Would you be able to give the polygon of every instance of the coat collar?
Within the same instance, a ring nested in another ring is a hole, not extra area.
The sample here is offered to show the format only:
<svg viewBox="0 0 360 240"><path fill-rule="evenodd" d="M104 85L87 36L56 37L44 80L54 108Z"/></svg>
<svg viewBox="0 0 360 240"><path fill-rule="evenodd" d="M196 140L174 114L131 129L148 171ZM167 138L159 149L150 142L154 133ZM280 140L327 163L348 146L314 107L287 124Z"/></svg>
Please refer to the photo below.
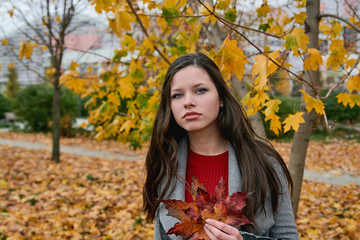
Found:
<svg viewBox="0 0 360 240"><path fill-rule="evenodd" d="M175 176L172 177L169 193L165 195L165 199L175 199L185 201L185 184L187 164L188 143L188 139L182 139L179 144L178 157L178 167L177 172L181 180L177 180ZM241 177L239 168L235 152L231 144L228 142L229 159L228 172L228 176L229 184L228 188L229 192L229 195L241 191ZM168 211L166 209L164 204L160 203L158 210L158 216L161 224L166 232L176 224L179 220L170 216L167 216ZM170 235L171 239L183 239L180 237L175 237L175 235ZM164 184L160 185L160 190L163 190Z"/></svg>

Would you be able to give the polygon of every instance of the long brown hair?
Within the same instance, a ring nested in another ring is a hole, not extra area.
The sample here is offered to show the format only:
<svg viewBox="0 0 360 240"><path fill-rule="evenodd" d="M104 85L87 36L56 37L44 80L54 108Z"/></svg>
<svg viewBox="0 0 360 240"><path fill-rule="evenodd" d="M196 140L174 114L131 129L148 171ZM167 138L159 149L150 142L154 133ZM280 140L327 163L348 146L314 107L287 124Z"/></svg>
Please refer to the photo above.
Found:
<svg viewBox="0 0 360 240"><path fill-rule="evenodd" d="M156 210L159 204L159 200L163 198L169 189L172 176L177 176L177 164L178 144L180 140L187 135L186 131L177 124L171 112L171 105L170 91L172 78L177 72L186 67L191 65L199 67L205 70L209 75L216 87L219 95L223 102L223 106L219 113L217 120L221 132L234 148L242 177L242 191L247 192L253 192L247 201L248 205L244 210L244 214L253 222L255 215L259 209L264 209L265 198L269 186L271 195L273 212L277 211L279 196L282 192L280 180L268 159L268 155L274 157L280 164L284 172L289 185L292 191L292 182L290 174L280 154L275 150L271 144L264 140L257 140L254 138L255 134L248 121L244 110L231 94L216 64L208 57L201 53L195 53L182 56L175 60L170 66L165 77L162 90L160 103L154 123L149 149L146 158L146 168L147 174L143 192L143 206L144 210L147 214L147 220L150 221L154 220ZM161 182L164 182L165 186L162 191L158 196L158 189Z"/></svg>

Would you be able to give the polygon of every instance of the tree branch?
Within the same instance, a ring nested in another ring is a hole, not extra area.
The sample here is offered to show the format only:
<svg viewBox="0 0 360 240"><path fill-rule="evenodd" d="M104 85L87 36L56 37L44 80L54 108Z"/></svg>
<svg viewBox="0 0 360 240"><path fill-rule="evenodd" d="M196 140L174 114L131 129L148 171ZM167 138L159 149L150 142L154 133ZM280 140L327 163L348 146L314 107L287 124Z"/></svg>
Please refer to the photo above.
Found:
<svg viewBox="0 0 360 240"><path fill-rule="evenodd" d="M356 61L349 72L343 77L342 78L336 85L329 89L329 90L325 96L323 97L321 97L321 99L325 99L328 98L332 91L334 90L348 78L352 72L356 67L358 64L360 60L360 55L359 55Z"/></svg>
<svg viewBox="0 0 360 240"><path fill-rule="evenodd" d="M237 33L242 37L256 49L259 53L263 55L269 60L274 63L277 67L284 70L297 78L297 81L303 82L307 84L315 93L317 92L313 85L309 83L305 80L289 69L286 68L277 63L276 61L271 58L265 53L257 46L252 42L243 34L239 32L239 31L228 24L224 19L220 17L209 9L207 7L204 3L201 2L201 0L198 0L199 3L205 8L206 8L209 13L210 13L226 26L231 29Z"/></svg>
<svg viewBox="0 0 360 240"><path fill-rule="evenodd" d="M149 35L147 32L147 31L140 18L133 7L131 1L129 0L127 0L127 2L132 11L140 25L140 26L144 33L148 38L148 39L153 42L154 49L157 51L164 61L168 63L170 65L171 63L167 58L158 48L155 43L151 40L150 40Z"/></svg>
<svg viewBox="0 0 360 240"><path fill-rule="evenodd" d="M331 14L320 14L319 17L319 19L326 17L330 17L341 20L342 21L346 23L352 27L356 32L360 33L360 28L358 27L357 26L346 19L341 17L337 15Z"/></svg>

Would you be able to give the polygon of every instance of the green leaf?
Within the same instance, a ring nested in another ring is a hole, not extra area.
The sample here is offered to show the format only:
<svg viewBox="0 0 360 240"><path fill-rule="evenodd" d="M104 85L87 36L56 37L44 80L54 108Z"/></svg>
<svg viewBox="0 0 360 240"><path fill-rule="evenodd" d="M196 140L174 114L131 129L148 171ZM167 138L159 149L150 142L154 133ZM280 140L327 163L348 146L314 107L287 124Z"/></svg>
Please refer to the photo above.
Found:
<svg viewBox="0 0 360 240"><path fill-rule="evenodd" d="M172 17L177 16L181 15L180 14L178 10L179 9L173 8L163 8L162 11L162 16L167 17L166 19L165 17L166 22L170 24L174 22L174 18Z"/></svg>
<svg viewBox="0 0 360 240"><path fill-rule="evenodd" d="M89 180L92 181L96 181L100 178L95 178L90 174L89 174L85 177Z"/></svg>
<svg viewBox="0 0 360 240"><path fill-rule="evenodd" d="M33 198L31 199L29 199L28 201L32 207L33 206L37 203L37 200Z"/></svg>
<svg viewBox="0 0 360 240"><path fill-rule="evenodd" d="M231 22L235 22L236 20L236 10L232 8L228 10L225 14L225 19Z"/></svg>
<svg viewBox="0 0 360 240"><path fill-rule="evenodd" d="M266 30L270 28L270 25L267 23L263 24L260 24L259 26L259 30L261 30L265 32Z"/></svg>

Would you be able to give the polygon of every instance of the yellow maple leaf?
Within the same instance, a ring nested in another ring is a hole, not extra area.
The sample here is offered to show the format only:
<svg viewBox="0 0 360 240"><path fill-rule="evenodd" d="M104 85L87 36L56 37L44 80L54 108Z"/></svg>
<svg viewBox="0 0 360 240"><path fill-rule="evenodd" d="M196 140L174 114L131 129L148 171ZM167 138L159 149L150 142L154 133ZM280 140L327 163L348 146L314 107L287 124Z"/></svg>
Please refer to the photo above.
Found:
<svg viewBox="0 0 360 240"><path fill-rule="evenodd" d="M111 8L114 3L116 3L116 0L105 0L107 1L101 0L91 0L91 5L95 5L95 9L97 13L101 14L103 10L106 12L110 11Z"/></svg>
<svg viewBox="0 0 360 240"><path fill-rule="evenodd" d="M120 104L120 100L119 96L116 92L112 92L108 94L107 97L107 101L110 103L114 104L115 106L119 106Z"/></svg>
<svg viewBox="0 0 360 240"><path fill-rule="evenodd" d="M235 72L236 75L239 80L241 80L243 75L245 71L245 63L248 63L248 61L244 55L241 49L237 47L238 42L235 40L229 40L229 37L227 37L221 47L218 53L215 58L215 61L220 68L221 70L223 65L227 71L231 73Z"/></svg>
<svg viewBox="0 0 360 240"><path fill-rule="evenodd" d="M77 77L74 77L70 75L63 74L61 77L61 82L67 87L73 91L78 94L81 94L84 90L85 88L88 84L88 80L86 79L81 78Z"/></svg>
<svg viewBox="0 0 360 240"><path fill-rule="evenodd" d="M278 137L280 129L282 128L279 116L276 115L276 114L272 114L268 116L265 118L265 122L266 121L270 120L270 130L272 130Z"/></svg>
<svg viewBox="0 0 360 240"><path fill-rule="evenodd" d="M337 70L344 62L345 61L347 52L344 46L343 40L339 39L333 39L331 43L329 48L330 54L327 61L327 66L328 68L332 67L333 70Z"/></svg>
<svg viewBox="0 0 360 240"><path fill-rule="evenodd" d="M9 44L8 40L6 39L2 39L2 45L4 45L4 46Z"/></svg>
<svg viewBox="0 0 360 240"><path fill-rule="evenodd" d="M296 0L297 2L297 8L307 7L306 6L306 1L308 0Z"/></svg>
<svg viewBox="0 0 360 240"><path fill-rule="evenodd" d="M334 21L333 24L330 34L331 37L335 38L339 36L340 36L341 32L342 30L343 32L343 27L341 25L338 21Z"/></svg>
<svg viewBox="0 0 360 240"><path fill-rule="evenodd" d="M265 116L269 116L276 113L279 109L279 105L281 104L281 100L277 99L272 99L268 101L263 105L267 107L266 108L264 111Z"/></svg>
<svg viewBox="0 0 360 240"><path fill-rule="evenodd" d="M29 59L31 58L33 49L33 43L31 42L25 42L23 38L20 43L19 50L19 59L23 59L25 57Z"/></svg>
<svg viewBox="0 0 360 240"><path fill-rule="evenodd" d="M348 68L352 68L356 62L356 59L350 58L352 59L346 59L345 64L347 69Z"/></svg>
<svg viewBox="0 0 360 240"><path fill-rule="evenodd" d="M231 1L232 0L219 0L217 3L217 7L218 9L222 9L223 10L228 8Z"/></svg>
<svg viewBox="0 0 360 240"><path fill-rule="evenodd" d="M79 64L73 61L71 61L69 68L70 71L76 71L76 68L80 66Z"/></svg>
<svg viewBox="0 0 360 240"><path fill-rule="evenodd" d="M257 75L258 75L255 81L261 89L261 86L265 86L268 80L267 77L267 63L268 59L266 56L262 55L258 55L254 57L255 62L252 67L252 77L254 77Z"/></svg>
<svg viewBox="0 0 360 240"><path fill-rule="evenodd" d="M131 37L132 36L126 35L125 36L121 41L122 48L123 47L127 47L130 51L134 51L136 47L137 42L136 41L136 40Z"/></svg>
<svg viewBox="0 0 360 240"><path fill-rule="evenodd" d="M122 132L125 131L125 133L130 133L128 132L132 129L131 128L135 127L134 123L130 120L126 120L121 126L120 130L118 131Z"/></svg>
<svg viewBox="0 0 360 240"><path fill-rule="evenodd" d="M294 16L295 22L299 24L304 24L306 17L307 17L306 12L303 11L299 13L295 13Z"/></svg>
<svg viewBox="0 0 360 240"><path fill-rule="evenodd" d="M299 91L304 94L304 98L306 105L307 112L310 113L312 110L313 108L319 114L324 114L324 110L325 108L324 103L320 100L316 99L312 97L308 94L302 90Z"/></svg>
<svg viewBox="0 0 360 240"><path fill-rule="evenodd" d="M130 76L126 76L128 77L122 78L119 81L119 87L120 85L119 92L121 97L124 98L131 98L133 95L135 91L134 87L132 83L132 80Z"/></svg>
<svg viewBox="0 0 360 240"><path fill-rule="evenodd" d="M360 95L357 94L341 93L336 96L337 100L338 103L342 103L345 107L349 104L350 107L352 108L356 105L360 106Z"/></svg>
<svg viewBox="0 0 360 240"><path fill-rule="evenodd" d="M121 29L127 30L131 30L131 22L134 21L134 16L127 11L127 10L123 8L118 8L115 15L116 27L117 27Z"/></svg>
<svg viewBox="0 0 360 240"><path fill-rule="evenodd" d="M352 109L355 105L355 104L359 106L360 108L360 95L355 94L351 94L351 103L350 101L349 105Z"/></svg>
<svg viewBox="0 0 360 240"><path fill-rule="evenodd" d="M201 15L206 15L211 14L214 10L213 6L210 5L210 3L206 2L203 4L207 7L206 8L203 6L201 7L200 12ZM206 17L205 16L204 23L208 23L209 21L213 24L215 24L217 20L213 15L210 15Z"/></svg>
<svg viewBox="0 0 360 240"><path fill-rule="evenodd" d="M299 55L299 50L301 49L304 51L306 51L306 44L310 43L309 42L308 36L307 36L302 28L295 27L290 33L289 33L282 38L285 40L285 46L286 50L287 50L291 49L294 53L295 57Z"/></svg>
<svg viewBox="0 0 360 240"><path fill-rule="evenodd" d="M278 60L280 57L280 50L276 50L278 51L271 52L268 56L267 71L267 76L269 76L273 74L278 68L278 65L281 65L279 61Z"/></svg>
<svg viewBox="0 0 360 240"><path fill-rule="evenodd" d="M150 17L145 14L140 16L139 17L141 21L144 25L144 27L148 29L150 26L151 21ZM140 11L139 14L140 12L140 14L144 12Z"/></svg>
<svg viewBox="0 0 360 240"><path fill-rule="evenodd" d="M336 96L337 100L337 103L342 103L345 107L349 104L351 103L351 95L347 93L340 93Z"/></svg>
<svg viewBox="0 0 360 240"><path fill-rule="evenodd" d="M42 46L41 47L42 50L47 50L48 48L49 47L44 45Z"/></svg>
<svg viewBox="0 0 360 240"><path fill-rule="evenodd" d="M305 59L304 64L304 68L305 70L309 70L310 68L316 71L323 62L322 58L321 53L320 51L314 48L308 48L307 50L307 54L305 55L309 56Z"/></svg>
<svg viewBox="0 0 360 240"><path fill-rule="evenodd" d="M271 10L268 4L267 5L267 1L263 1L265 2L257 9L256 8L257 16L260 17L266 17L269 12L271 12Z"/></svg>
<svg viewBox="0 0 360 240"><path fill-rule="evenodd" d="M328 24L321 23L320 22L319 27L320 32L324 34L325 35L329 35L332 30L332 26Z"/></svg>
<svg viewBox="0 0 360 240"><path fill-rule="evenodd" d="M56 16L55 20L56 22L60 22L61 21L61 17L60 16Z"/></svg>
<svg viewBox="0 0 360 240"><path fill-rule="evenodd" d="M350 77L347 82L347 84L346 84L349 91L351 94L354 90L356 91L360 91L360 75L356 75L351 77Z"/></svg>
<svg viewBox="0 0 360 240"><path fill-rule="evenodd" d="M297 112L294 114L289 114L289 116L283 121L284 127L284 133L288 131L292 128L295 131L297 131L301 123L304 123L305 121L302 116L303 114L303 112Z"/></svg>
<svg viewBox="0 0 360 240"><path fill-rule="evenodd" d="M254 77L258 75L256 79L255 80L255 85L257 85L259 89L261 89L266 86L268 79L267 77L274 73L278 68L278 67L274 62L278 64L280 64L277 59L280 57L279 51L276 51L269 54L268 57L263 55L258 55L254 57L255 62L252 68L252 77ZM269 60L270 57L273 61Z"/></svg>
<svg viewBox="0 0 360 240"><path fill-rule="evenodd" d="M270 28L267 29L267 32L271 33L275 35L281 35L283 34L283 30L281 26L278 23L274 22L270 22L269 24Z"/></svg>

